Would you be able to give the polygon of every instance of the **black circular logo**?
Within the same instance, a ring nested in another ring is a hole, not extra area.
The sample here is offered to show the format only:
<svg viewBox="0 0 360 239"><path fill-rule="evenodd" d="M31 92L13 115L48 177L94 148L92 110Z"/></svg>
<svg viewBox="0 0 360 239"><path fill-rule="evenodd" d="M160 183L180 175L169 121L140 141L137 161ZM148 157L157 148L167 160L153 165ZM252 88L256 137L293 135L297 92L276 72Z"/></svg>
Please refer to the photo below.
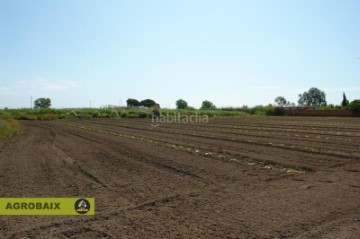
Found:
<svg viewBox="0 0 360 239"><path fill-rule="evenodd" d="M90 209L90 204L88 200L84 199L78 199L75 203L74 207L76 212L80 214L86 214Z"/></svg>

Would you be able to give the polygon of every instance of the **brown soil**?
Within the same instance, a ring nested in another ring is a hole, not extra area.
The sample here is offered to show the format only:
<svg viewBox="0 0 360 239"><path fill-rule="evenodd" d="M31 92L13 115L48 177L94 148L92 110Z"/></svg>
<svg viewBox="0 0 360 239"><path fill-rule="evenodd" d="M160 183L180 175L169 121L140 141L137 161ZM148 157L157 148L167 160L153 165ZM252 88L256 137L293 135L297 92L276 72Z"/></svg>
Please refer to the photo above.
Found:
<svg viewBox="0 0 360 239"><path fill-rule="evenodd" d="M0 144L0 197L94 197L96 202L96 216L0 216L0 238L186 238L360 238L360 118L347 118L240 117L232 118L210 119L209 124L163 124L153 128L149 119L62 120L47 122L24 121L25 132Z"/></svg>

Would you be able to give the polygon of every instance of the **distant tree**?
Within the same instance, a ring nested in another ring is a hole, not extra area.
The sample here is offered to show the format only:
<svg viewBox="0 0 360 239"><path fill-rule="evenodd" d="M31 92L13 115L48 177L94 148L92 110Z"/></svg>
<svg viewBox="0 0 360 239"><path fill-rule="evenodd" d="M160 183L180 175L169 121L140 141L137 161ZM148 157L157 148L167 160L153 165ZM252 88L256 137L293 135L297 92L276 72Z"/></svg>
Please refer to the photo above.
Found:
<svg viewBox="0 0 360 239"><path fill-rule="evenodd" d="M284 97L280 96L279 95L276 99L275 97L275 102L279 107L283 107L288 105L290 102L287 101Z"/></svg>
<svg viewBox="0 0 360 239"><path fill-rule="evenodd" d="M345 93L344 91L343 93L343 99L341 104L344 108L345 107L349 104L349 100L347 100Z"/></svg>
<svg viewBox="0 0 360 239"><path fill-rule="evenodd" d="M34 101L34 108L37 109L43 109L50 108L51 106L51 100L48 98L39 98Z"/></svg>
<svg viewBox="0 0 360 239"><path fill-rule="evenodd" d="M182 99L180 99L176 101L176 105L177 109L186 109L188 107L188 103L184 100Z"/></svg>
<svg viewBox="0 0 360 239"><path fill-rule="evenodd" d="M309 91L302 93L304 94L299 94L299 99L298 101L299 105L310 106L326 106L326 94L322 91L317 88L313 87L314 88L310 88Z"/></svg>
<svg viewBox="0 0 360 239"><path fill-rule="evenodd" d="M203 101L202 104L201 109L215 109L216 107L213 103L207 100Z"/></svg>
<svg viewBox="0 0 360 239"><path fill-rule="evenodd" d="M143 106L149 108L154 107L152 106L156 105L156 102L154 100L150 99L144 99L146 100L142 100L140 103L140 106Z"/></svg>
<svg viewBox="0 0 360 239"><path fill-rule="evenodd" d="M347 108L353 111L353 113L358 113L356 114L360 113L360 100L356 100L352 101L352 102L348 104Z"/></svg>
<svg viewBox="0 0 360 239"><path fill-rule="evenodd" d="M127 102L127 107L136 107L140 106L140 102L138 100L129 98L126 102Z"/></svg>

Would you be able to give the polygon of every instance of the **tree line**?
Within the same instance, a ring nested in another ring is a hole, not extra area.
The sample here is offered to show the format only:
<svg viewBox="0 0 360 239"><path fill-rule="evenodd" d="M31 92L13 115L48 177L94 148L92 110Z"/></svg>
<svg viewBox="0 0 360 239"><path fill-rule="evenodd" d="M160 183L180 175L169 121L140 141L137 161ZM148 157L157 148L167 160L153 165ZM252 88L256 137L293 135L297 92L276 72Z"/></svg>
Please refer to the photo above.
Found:
<svg viewBox="0 0 360 239"><path fill-rule="evenodd" d="M132 107L142 107L149 108L155 106L160 107L160 105L153 100L151 99L147 99L139 101L136 99L130 98L126 100L127 106L127 107L131 108Z"/></svg>
<svg viewBox="0 0 360 239"><path fill-rule="evenodd" d="M127 102L127 106L128 108L135 107L143 107L147 108L156 107L160 108L160 105L153 100L152 99L148 99L140 101L136 99L130 98L125 102ZM182 99L180 99L175 102L175 104L177 109L195 109L195 108L188 105L188 102ZM205 100L204 100L200 109L208 109L206 110L212 109L216 109L216 107L211 101Z"/></svg>
<svg viewBox="0 0 360 239"><path fill-rule="evenodd" d="M182 99L180 99L175 102L177 110L178 109L194 109L194 107L189 107L187 101L186 101ZM205 100L202 103L200 110L201 109L208 110L212 109L216 109L216 107L211 101Z"/></svg>
<svg viewBox="0 0 360 239"><path fill-rule="evenodd" d="M343 99L338 106L331 105L327 105L326 96L325 92L317 88L313 87L308 90L298 95L298 106L305 106L335 108L346 108L351 110L356 113L360 112L360 100L355 100L350 103L343 91ZM130 98L126 102L128 108L135 107L153 108L160 109L160 105L155 101L151 99L145 99L140 101L136 99ZM34 109L45 109L51 107L51 100L48 98L39 98L34 101ZM279 96L275 98L275 106L282 108L296 106L296 104L288 101L283 96ZM183 99L178 99L175 103L177 109L196 109L188 105L188 102ZM215 104L207 100L203 100L202 104L200 109L207 110L217 109L216 108Z"/></svg>
<svg viewBox="0 0 360 239"><path fill-rule="evenodd" d="M303 92L304 93L297 95L299 96L298 103L299 106L308 106L323 107L327 106L326 96L325 92L320 90L320 89L313 87L307 91ZM275 103L280 107L284 107L295 106L295 104L288 101L283 97L279 96L275 98ZM343 93L343 99L340 104L339 106L342 107L346 107L349 105L349 101L346 96L344 91Z"/></svg>
<svg viewBox="0 0 360 239"><path fill-rule="evenodd" d="M321 107L327 109L337 108L338 109L347 109L351 110L355 113L360 113L360 100L353 100L351 103L347 98L345 92L343 92L342 100L339 105L327 105L326 96L325 92L320 90L320 89L313 87L307 91L303 92L304 93L297 95L299 96L298 105L300 106L304 106ZM288 101L283 97L279 96L275 98L275 103L276 103L278 107L284 107L295 106L295 104Z"/></svg>

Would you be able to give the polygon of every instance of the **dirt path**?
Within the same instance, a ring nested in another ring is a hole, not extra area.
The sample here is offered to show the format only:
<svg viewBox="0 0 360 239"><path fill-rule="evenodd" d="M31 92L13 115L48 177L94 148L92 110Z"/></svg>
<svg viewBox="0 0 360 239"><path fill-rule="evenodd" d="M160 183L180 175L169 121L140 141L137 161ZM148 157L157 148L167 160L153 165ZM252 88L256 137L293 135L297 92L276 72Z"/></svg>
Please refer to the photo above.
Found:
<svg viewBox="0 0 360 239"><path fill-rule="evenodd" d="M135 120L133 127L144 127L144 131L118 126L131 123L131 120L83 120L40 122L23 122L26 128L24 133L0 144L0 197L94 197L96 201L96 216L90 217L48 217L0 216L0 238L360 238L360 163L358 158L352 156L360 142L356 134L342 151L346 156L297 151L291 148L277 148L248 143L201 138L174 132L186 132L190 129L173 125L151 131L146 120ZM276 118L269 122L254 122L252 128L260 124L281 127L281 123L295 127L297 123L286 118L282 121ZM306 118L306 123L313 126L321 125L321 129L334 131L334 121L319 122L315 119ZM310 165L314 170L289 173L284 165ZM218 136L246 138L243 131L219 130ZM205 135L211 134L211 127L190 126ZM359 130L357 122L352 122L349 133ZM237 125L235 120L219 124ZM316 145L321 146L320 139L316 139ZM328 143L326 147L334 148L333 144ZM304 145L312 143L302 139ZM276 144L276 134L272 134ZM346 128L340 131L347 132Z"/></svg>

